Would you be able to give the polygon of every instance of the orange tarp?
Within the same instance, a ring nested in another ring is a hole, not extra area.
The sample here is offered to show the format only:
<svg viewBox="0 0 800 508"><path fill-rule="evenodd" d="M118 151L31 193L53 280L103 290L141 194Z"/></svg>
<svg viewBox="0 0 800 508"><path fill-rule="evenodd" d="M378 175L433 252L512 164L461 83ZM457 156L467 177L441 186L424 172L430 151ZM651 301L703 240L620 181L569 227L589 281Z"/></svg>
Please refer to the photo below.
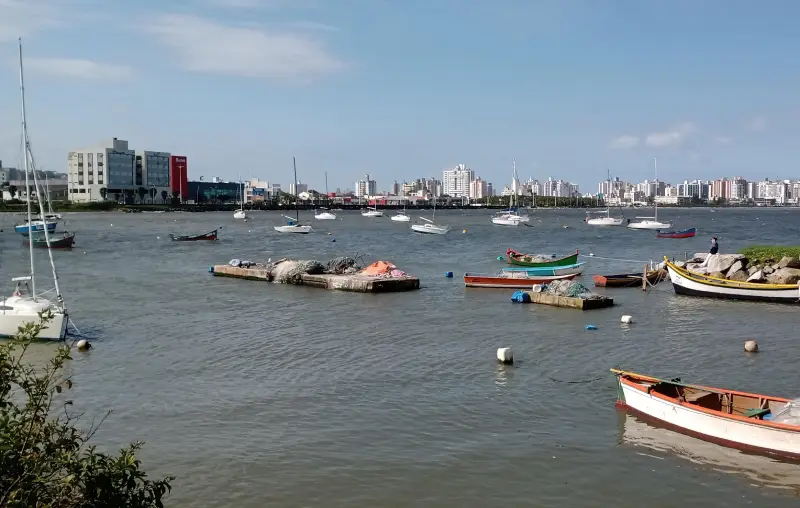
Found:
<svg viewBox="0 0 800 508"><path fill-rule="evenodd" d="M389 273L396 268L391 262L383 261L376 261L362 270L359 274L366 275L380 275Z"/></svg>

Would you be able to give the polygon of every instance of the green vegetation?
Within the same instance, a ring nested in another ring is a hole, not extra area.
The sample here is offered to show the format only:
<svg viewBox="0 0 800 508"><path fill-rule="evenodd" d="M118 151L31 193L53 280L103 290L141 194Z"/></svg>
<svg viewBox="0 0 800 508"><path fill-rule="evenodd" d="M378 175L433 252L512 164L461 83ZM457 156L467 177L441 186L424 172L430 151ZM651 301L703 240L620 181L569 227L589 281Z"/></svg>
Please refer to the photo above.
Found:
<svg viewBox="0 0 800 508"><path fill-rule="evenodd" d="M21 328L14 338L0 345L0 506L11 508L35 507L88 508L154 508L163 506L162 499L171 489L172 477L154 481L147 478L135 456L143 443L134 442L114 456L100 452L88 443L99 426L92 426L84 431L77 426L79 417L72 412L73 403L67 396L74 384L61 373L65 364L70 358L70 347L60 346L46 365L29 366L24 355L51 317L43 316L41 322Z"/></svg>
<svg viewBox="0 0 800 508"><path fill-rule="evenodd" d="M750 265L755 264L771 263L779 261L784 257L794 257L800 259L800 246L750 246L739 251L749 260Z"/></svg>

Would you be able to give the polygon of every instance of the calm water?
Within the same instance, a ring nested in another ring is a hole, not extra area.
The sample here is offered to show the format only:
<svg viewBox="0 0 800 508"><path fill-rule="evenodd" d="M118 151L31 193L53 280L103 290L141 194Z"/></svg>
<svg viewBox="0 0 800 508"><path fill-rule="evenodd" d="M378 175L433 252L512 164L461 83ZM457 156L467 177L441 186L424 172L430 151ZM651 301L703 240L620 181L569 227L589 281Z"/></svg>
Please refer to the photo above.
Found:
<svg viewBox="0 0 800 508"><path fill-rule="evenodd" d="M685 240L656 240L653 233L586 227L581 211L532 211L531 227L503 228L489 225L487 212L444 212L436 215L454 228L446 237L414 235L406 225L340 211L340 221L315 221L316 235L280 235L271 228L281 220L276 212L253 213L248 223L234 221L229 213L175 214L67 214L67 227L78 232L75 250L55 253L64 294L76 325L97 340L91 353L77 355L71 366L78 408L96 417L113 408L96 442L112 449L138 438L147 442L142 458L151 474L176 474L171 505L222 507L374 507L603 506L759 505L796 506L799 483L765 459L748 474L713 466L719 447L697 449L692 458L668 451L673 433L641 426L613 408L617 390L608 369L615 366L707 384L798 397L796 309L778 305L723 302L676 297L667 282L647 293L634 289L611 290L618 304L612 309L587 312L509 303L510 290L464 289L462 272L494 272L505 266L495 258L508 248L549 253L594 253L582 282L590 286L591 274L637 270L648 260L707 250L710 234L718 235L723 253L754 243L797 243L800 210L662 210L677 228L698 226L699 237ZM366 260L387 259L423 280L421 292L373 296L217 278L208 275L208 266L235 258L255 260L288 256L323 260L358 253ZM8 214L1 218L0 261L4 292L11 291L10 277L26 273L27 254ZM167 241L167 233L202 233L224 224L219 244L177 244ZM513 367L500 367L493 358L497 347L513 345L518 363ZM742 353L743 341L758 337L763 351L756 356ZM45 253L37 252L40 285L49 285ZM637 322L630 327L619 324L621 314L632 314ZM723 461L736 466L739 453ZM51 346L42 345L35 352L43 356Z"/></svg>

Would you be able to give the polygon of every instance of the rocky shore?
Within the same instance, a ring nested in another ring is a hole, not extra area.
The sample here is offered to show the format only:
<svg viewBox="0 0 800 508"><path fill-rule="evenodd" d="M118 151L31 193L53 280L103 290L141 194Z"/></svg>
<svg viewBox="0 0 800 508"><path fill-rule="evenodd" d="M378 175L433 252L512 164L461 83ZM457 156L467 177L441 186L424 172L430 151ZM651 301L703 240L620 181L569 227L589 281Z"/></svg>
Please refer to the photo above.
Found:
<svg viewBox="0 0 800 508"><path fill-rule="evenodd" d="M800 280L800 258L785 256L778 260L768 260L764 262L756 262L750 263L747 257L742 254L718 254L711 257L706 266L701 266L709 253L696 253L693 259L688 260L684 265L687 270L719 278L724 278L729 280L778 284L797 284Z"/></svg>

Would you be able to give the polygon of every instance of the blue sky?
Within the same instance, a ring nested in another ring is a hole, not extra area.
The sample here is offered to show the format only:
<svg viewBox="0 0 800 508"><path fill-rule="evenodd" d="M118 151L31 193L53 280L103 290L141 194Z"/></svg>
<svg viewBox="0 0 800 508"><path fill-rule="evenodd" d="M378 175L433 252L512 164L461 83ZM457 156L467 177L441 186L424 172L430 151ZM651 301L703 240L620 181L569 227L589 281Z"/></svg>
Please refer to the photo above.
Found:
<svg viewBox="0 0 800 508"><path fill-rule="evenodd" d="M67 151L115 136L129 140L134 148L168 151L188 157L190 176L259 177L287 185L291 180L291 159L297 155L299 179L322 191L326 170L331 189L350 187L367 172L386 190L392 181L440 175L442 170L463 162L498 187L509 183L512 157L522 179L556 177L579 183L583 192L594 191L609 167L614 175L636 181L652 177L652 157L658 157L661 180L742 175L750 179L799 177L797 141L800 137L799 63L800 38L795 35L800 2L727 0L653 2L637 0L202 0L121 2L117 0L0 0L0 145L0 158L9 166L19 161L19 110L16 37L23 36L30 134L39 166L65 171Z"/></svg>

